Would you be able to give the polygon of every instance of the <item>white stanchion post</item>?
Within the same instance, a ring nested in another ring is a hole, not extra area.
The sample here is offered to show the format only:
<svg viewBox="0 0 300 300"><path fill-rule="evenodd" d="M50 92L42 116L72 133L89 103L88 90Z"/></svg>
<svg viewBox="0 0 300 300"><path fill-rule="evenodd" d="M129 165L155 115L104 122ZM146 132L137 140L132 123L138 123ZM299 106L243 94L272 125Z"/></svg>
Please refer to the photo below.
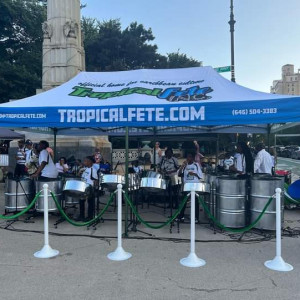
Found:
<svg viewBox="0 0 300 300"><path fill-rule="evenodd" d="M125 251L122 246L122 185L118 183L117 188L118 208L118 243L117 247L115 251L108 254L107 257L111 260L117 261L121 261L129 259L131 256L132 258L132 254Z"/></svg>
<svg viewBox="0 0 300 300"><path fill-rule="evenodd" d="M190 250L190 254L185 258L181 258L180 262L183 266L190 267L200 267L205 265L206 264L205 260L198 258L198 257L195 252L195 196L196 192L194 187L191 191L191 231Z"/></svg>
<svg viewBox="0 0 300 300"><path fill-rule="evenodd" d="M264 265L268 268L272 270L279 271L289 271L293 270L293 266L292 266L284 261L281 255L281 194L282 190L278 187L275 192L276 192L276 255L274 259L265 262Z"/></svg>
<svg viewBox="0 0 300 300"><path fill-rule="evenodd" d="M59 251L51 248L51 246L49 244L49 238L48 211L48 184L44 184L43 186L44 202L44 245L42 249L41 250L34 253L34 256L38 258L49 258L57 256L59 253Z"/></svg>

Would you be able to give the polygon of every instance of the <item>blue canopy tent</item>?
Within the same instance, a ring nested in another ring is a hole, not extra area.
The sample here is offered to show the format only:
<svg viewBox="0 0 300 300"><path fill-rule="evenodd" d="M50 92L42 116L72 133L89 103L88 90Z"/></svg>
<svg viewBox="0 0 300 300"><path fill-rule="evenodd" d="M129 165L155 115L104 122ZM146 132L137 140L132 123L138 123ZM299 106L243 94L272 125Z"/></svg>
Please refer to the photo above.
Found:
<svg viewBox="0 0 300 300"><path fill-rule="evenodd" d="M139 70L116 72L82 72L66 83L56 88L34 96L0 105L0 127L51 127L58 131L64 128L96 128L104 134L108 135L125 133L127 154L128 154L128 140L129 128L138 128L137 132L144 134L144 130L149 127L168 134L187 134L191 130L201 132L238 132L237 129L268 132L271 127L267 124L293 122L300 122L300 97L285 96L258 92L238 85L222 77L211 67L190 68L158 70L153 69L149 70L143 69Z"/></svg>

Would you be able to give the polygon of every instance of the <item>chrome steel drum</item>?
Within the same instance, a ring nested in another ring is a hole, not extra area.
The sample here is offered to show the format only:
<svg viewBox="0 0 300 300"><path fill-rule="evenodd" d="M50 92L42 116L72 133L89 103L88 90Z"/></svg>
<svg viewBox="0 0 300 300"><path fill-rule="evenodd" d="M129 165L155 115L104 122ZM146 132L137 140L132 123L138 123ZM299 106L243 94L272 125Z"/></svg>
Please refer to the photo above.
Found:
<svg viewBox="0 0 300 300"><path fill-rule="evenodd" d="M204 200L209 209L210 213L214 216L216 216L216 190L218 182L217 178L218 178L216 173L211 173L213 174L205 174L204 181L209 184L210 184L210 189L211 191L209 195L205 195ZM206 216L206 211L205 214Z"/></svg>
<svg viewBox="0 0 300 300"><path fill-rule="evenodd" d="M27 207L33 199L35 194L34 185L34 181L28 178L26 179L21 179L17 181L13 179L10 179L6 180L5 185L5 210L8 211L20 211Z"/></svg>
<svg viewBox="0 0 300 300"><path fill-rule="evenodd" d="M52 212L57 210L56 204L55 203L50 193L50 191L55 195L57 200L61 205L62 199L63 181L58 179L56 180L57 179L50 181L36 181L35 186L36 184L36 192L42 191L36 203L36 209L39 213L44 211L44 200L43 185L48 183L49 191L48 206L48 210Z"/></svg>
<svg viewBox="0 0 300 300"><path fill-rule="evenodd" d="M100 184L104 187L108 189L109 191L113 191L117 189L117 185L120 184L124 185L125 184L125 180L124 176L120 175L108 174L110 175L104 175L100 177Z"/></svg>
<svg viewBox="0 0 300 300"><path fill-rule="evenodd" d="M141 188L146 191L153 193L160 193L165 190L167 189L167 182L165 179L157 178L153 178L143 177L141 181Z"/></svg>
<svg viewBox="0 0 300 300"><path fill-rule="evenodd" d="M193 189L197 192L202 194L203 193L210 193L210 185L207 183L203 182L199 182L197 183L186 183L185 182L183 191L185 192L189 192Z"/></svg>
<svg viewBox="0 0 300 300"><path fill-rule="evenodd" d="M252 179L251 182L250 203L250 207L251 223L255 221L267 203L270 197L274 195L276 188L280 188L284 191L284 182L281 178L271 177L267 177L259 179ZM275 198L269 206L261 219L253 228L268 230L276 230L276 203ZM284 218L283 209L283 196L281 200L282 205L281 206L282 213L281 214L283 223Z"/></svg>
<svg viewBox="0 0 300 300"><path fill-rule="evenodd" d="M86 195L89 185L83 181L79 180L71 179L73 180L67 180L64 186L63 191L65 195L76 198L84 197Z"/></svg>
<svg viewBox="0 0 300 300"><path fill-rule="evenodd" d="M246 223L246 207L247 195L246 180L244 179L235 178L228 176L222 176L218 178L218 183L216 191L216 208L217 218L220 223L228 227L234 228L238 228L245 227Z"/></svg>
<svg viewBox="0 0 300 300"><path fill-rule="evenodd" d="M158 173L154 171L149 171L146 173L146 177L151 178L155 178L162 179L162 174Z"/></svg>
<svg viewBox="0 0 300 300"><path fill-rule="evenodd" d="M138 190L140 187L140 178L139 174L129 174L128 177L128 187L129 191Z"/></svg>
<svg viewBox="0 0 300 300"><path fill-rule="evenodd" d="M182 177L181 177L176 174L174 175L173 175L169 177L170 183L172 186L181 185L182 183Z"/></svg>

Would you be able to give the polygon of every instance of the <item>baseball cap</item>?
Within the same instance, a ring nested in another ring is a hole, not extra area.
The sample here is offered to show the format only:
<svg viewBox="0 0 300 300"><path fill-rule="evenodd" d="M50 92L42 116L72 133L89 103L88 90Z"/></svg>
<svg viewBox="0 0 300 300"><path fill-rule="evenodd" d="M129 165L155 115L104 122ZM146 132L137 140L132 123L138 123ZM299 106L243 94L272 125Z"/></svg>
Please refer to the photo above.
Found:
<svg viewBox="0 0 300 300"><path fill-rule="evenodd" d="M34 143L29 139L28 138L25 142L26 145L32 145Z"/></svg>

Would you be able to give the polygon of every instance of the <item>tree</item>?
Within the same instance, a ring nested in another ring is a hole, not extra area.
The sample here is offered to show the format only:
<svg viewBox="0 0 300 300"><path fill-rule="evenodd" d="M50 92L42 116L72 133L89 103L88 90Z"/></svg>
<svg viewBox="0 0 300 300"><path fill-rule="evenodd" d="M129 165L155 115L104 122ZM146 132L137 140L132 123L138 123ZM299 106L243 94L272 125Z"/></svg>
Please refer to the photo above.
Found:
<svg viewBox="0 0 300 300"><path fill-rule="evenodd" d="M4 102L10 99L17 99L29 96L35 94L35 90L41 85L42 61L42 44L43 36L41 26L42 22L46 19L46 11L44 6L38 0L1 0L0 5L0 87L0 102Z"/></svg>
<svg viewBox="0 0 300 300"><path fill-rule="evenodd" d="M195 59L189 58L184 54L178 53L170 53L166 56L159 54L157 45L153 43L155 39L151 29L146 29L143 25L136 22L131 23L128 27L123 30L119 19L113 19L108 21L100 22L93 19L83 18L82 25L82 31L84 32L85 40L84 42L86 54L86 65L87 71L117 71L144 68L168 68L191 67L199 66L202 64Z"/></svg>

